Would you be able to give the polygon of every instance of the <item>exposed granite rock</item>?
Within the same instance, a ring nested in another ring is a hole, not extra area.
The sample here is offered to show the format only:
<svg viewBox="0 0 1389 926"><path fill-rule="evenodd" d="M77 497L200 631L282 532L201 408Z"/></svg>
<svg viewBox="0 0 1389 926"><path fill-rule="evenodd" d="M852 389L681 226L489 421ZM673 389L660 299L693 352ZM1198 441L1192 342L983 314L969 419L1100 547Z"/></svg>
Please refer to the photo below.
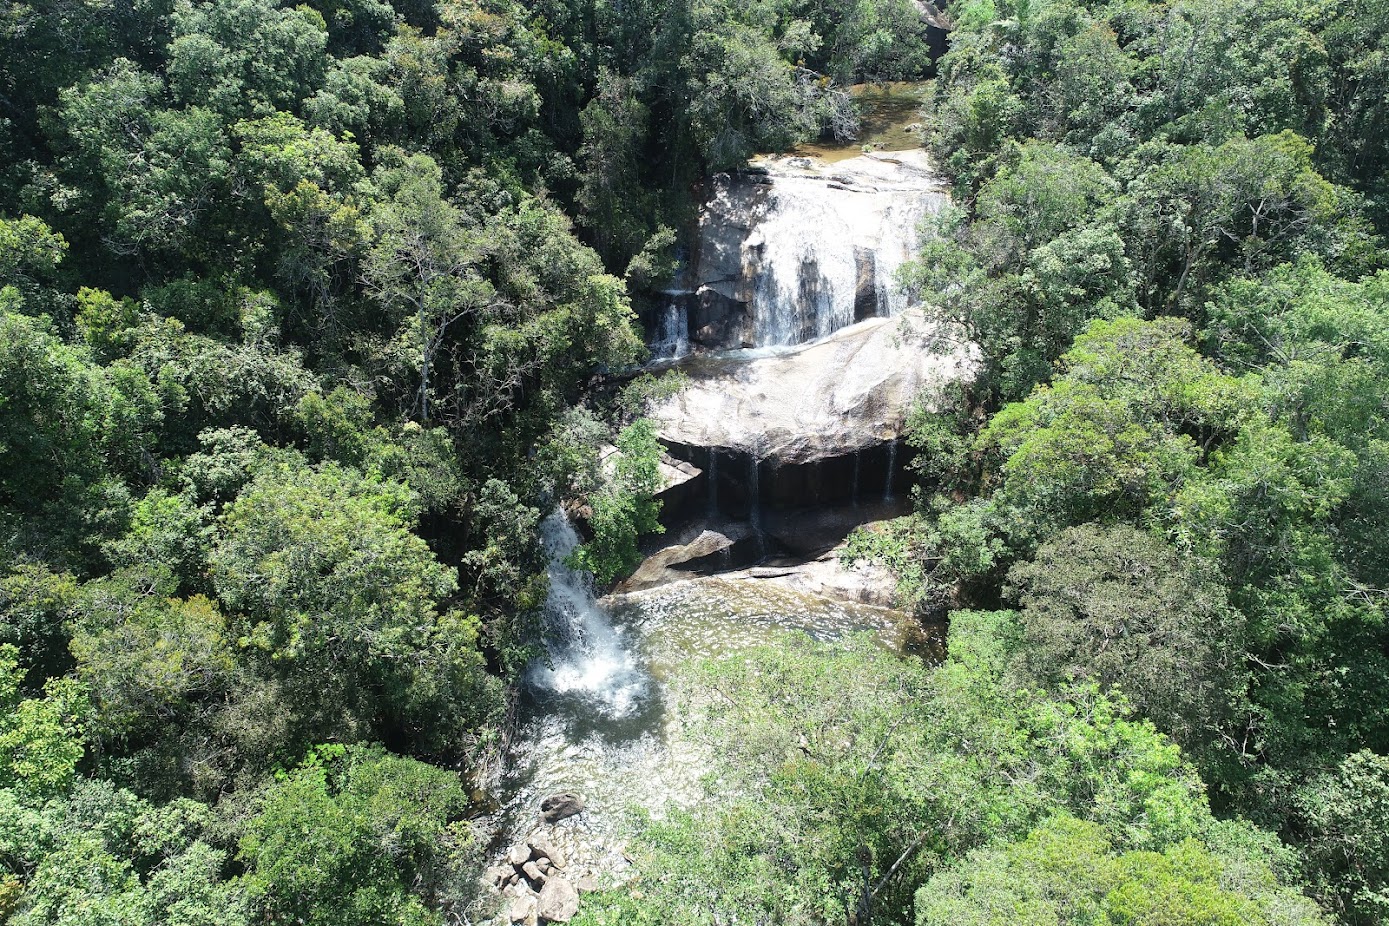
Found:
<svg viewBox="0 0 1389 926"><path fill-rule="evenodd" d="M550 922L568 923L578 912L580 901L579 893L568 880L561 876L555 876L547 881L539 896L537 910L540 919Z"/></svg>
<svg viewBox="0 0 1389 926"><path fill-rule="evenodd" d="M933 388L971 375L974 365L972 352L962 348L938 351L941 332L913 309L897 319L874 318L854 324L821 341L768 356L734 360L703 359L687 365L691 385L657 406L652 415L660 422L660 435L675 455L697 457L698 447L740 452L782 464L800 464L849 454L899 438L912 407L920 398L930 402Z"/></svg>
<svg viewBox="0 0 1389 926"><path fill-rule="evenodd" d="M536 897L530 894L526 894L512 900L508 908L508 918L511 923L520 923L529 925L538 923L538 902Z"/></svg>
<svg viewBox="0 0 1389 926"><path fill-rule="evenodd" d="M542 834L535 834L527 841L534 857L548 860L555 868L564 868L567 860L563 851L554 844L551 840Z"/></svg>

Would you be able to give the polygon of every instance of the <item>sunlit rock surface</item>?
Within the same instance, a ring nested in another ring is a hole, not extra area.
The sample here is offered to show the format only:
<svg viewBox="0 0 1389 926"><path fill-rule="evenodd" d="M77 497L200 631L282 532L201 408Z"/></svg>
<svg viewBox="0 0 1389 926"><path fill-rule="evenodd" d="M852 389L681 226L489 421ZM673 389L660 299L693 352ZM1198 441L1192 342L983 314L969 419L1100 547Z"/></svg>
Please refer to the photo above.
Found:
<svg viewBox="0 0 1389 926"><path fill-rule="evenodd" d="M871 319L850 326L821 341L765 356L705 358L686 364L690 385L654 410L664 442L686 448L713 448L747 454L759 460L774 459L781 464L798 464L852 453L897 439L916 400L931 401L945 383L967 377L973 369L972 353L949 342L914 309L895 319Z"/></svg>
<svg viewBox="0 0 1389 926"><path fill-rule="evenodd" d="M900 267L917 249L920 222L943 206L948 199L923 150L864 155L830 163L814 157L776 157L756 159L747 171L715 176L699 224L700 244L692 267L687 340L713 349L797 344L824 337L860 319L898 315L909 303L896 278Z"/></svg>

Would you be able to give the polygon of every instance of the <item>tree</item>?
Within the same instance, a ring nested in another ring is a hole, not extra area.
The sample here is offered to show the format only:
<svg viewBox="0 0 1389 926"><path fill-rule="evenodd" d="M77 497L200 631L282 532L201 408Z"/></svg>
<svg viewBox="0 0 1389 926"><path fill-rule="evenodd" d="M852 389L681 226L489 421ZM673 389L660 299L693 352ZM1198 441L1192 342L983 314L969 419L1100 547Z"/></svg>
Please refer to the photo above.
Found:
<svg viewBox="0 0 1389 926"><path fill-rule="evenodd" d="M20 667L18 649L10 644L0 644L0 789L12 790L19 800L33 804L64 794L76 780L76 767L84 752L81 738L87 698L82 687L71 680L57 679L45 683L43 698L23 698L20 693L25 673Z"/></svg>
<svg viewBox="0 0 1389 926"><path fill-rule="evenodd" d="M641 147L647 136L647 111L638 97L632 80L603 69L598 76L598 91L579 116L585 141L578 154L583 167L577 201L582 210L579 221L593 233L596 250L612 266L623 266L636 254L645 238L643 221L649 206L642 192L638 167Z"/></svg>
<svg viewBox="0 0 1389 926"><path fill-rule="evenodd" d="M467 824L459 820L468 802L457 775L368 747L320 746L305 762L266 789L240 840L238 857L248 866L242 884L255 914L273 921L288 918L314 926L388 924L418 926L439 921L433 910L465 909L477 891L479 859Z"/></svg>
<svg viewBox="0 0 1389 926"><path fill-rule="evenodd" d="M984 381L1006 399L1018 398L1049 377L1051 369L1085 325L1095 318L1111 318L1135 312L1126 248L1108 208L1116 197L1116 184L1098 164L1056 145L1035 142L1022 146L1013 165L1003 168L979 190L972 223L963 224L961 215L946 212L926 234L921 255L906 270L908 283L936 306L936 311L981 347L986 364Z"/></svg>
<svg viewBox="0 0 1389 926"><path fill-rule="evenodd" d="M325 52L328 36L324 17L311 7L285 8L265 0L235 0L213 3L185 2L177 6L172 16L173 40L169 47L168 77L174 99L188 105L208 106L229 121L241 115L269 115L277 110L294 110L319 82L327 60Z"/></svg>
<svg viewBox="0 0 1389 926"><path fill-rule="evenodd" d="M616 451L611 458L611 472L606 473L602 485L587 496L591 512L589 521L594 537L574 552L575 564L592 572L599 583L605 584L635 568L643 559L636 543L640 535L664 530L659 521L661 503L653 498L661 487L660 460L662 449L657 439L653 420L642 418L623 429L616 439Z"/></svg>
<svg viewBox="0 0 1389 926"><path fill-rule="evenodd" d="M497 685L486 675L478 646L477 618L440 608L457 589L456 571L439 563L425 542L410 531L417 504L407 487L327 463L314 470L280 464L259 472L224 513L222 533L209 556L213 582L222 603L237 616L233 627L265 661L262 668L293 690L300 733L314 737L367 735L393 727L408 729L417 743L445 751L461 750L477 725L489 718L496 707Z"/></svg>
<svg viewBox="0 0 1389 926"><path fill-rule="evenodd" d="M1220 585L1203 562L1186 560L1154 536L1124 525L1105 527L1089 524L1067 530L1040 547L1030 562L1015 564L1007 575L1011 591L1022 606L1019 618L1024 642L1018 653L1028 675L1051 687L1067 680L1090 680L1123 693L1140 712L1187 749L1199 752L1222 734L1240 748L1229 727L1245 686L1241 618L1229 608Z"/></svg>
<svg viewBox="0 0 1389 926"><path fill-rule="evenodd" d="M1010 674L1012 616L958 611L952 618L947 662L935 670L883 651L870 640L822 645L800 636L701 665L688 690L703 693L695 722L717 759L707 801L694 811L645 824L631 850L642 881L642 896L613 897L589 922L714 923L733 920L820 923L853 917L857 922L912 923L913 894L933 870L985 844L1017 839L1059 811L1086 819L1118 849L1158 854L1201 835L1212 823L1199 782L1174 745L1091 686L1064 689L1053 696L1025 687Z"/></svg>
<svg viewBox="0 0 1389 926"><path fill-rule="evenodd" d="M1322 773L1299 789L1297 823L1304 828L1307 854L1314 867L1317 892L1350 923L1380 923L1389 910L1389 842L1385 823L1389 820L1389 760L1366 750L1348 755L1336 769Z"/></svg>
<svg viewBox="0 0 1389 926"><path fill-rule="evenodd" d="M1117 853L1100 827L1063 815L1051 818L1022 841L997 849L979 850L951 870L933 876L917 895L917 926L1035 924L1070 926L1092 923L1161 923L1173 926L1236 926L1243 923L1316 925L1328 922L1308 899L1278 885L1267 860L1255 852L1229 857L1191 838L1159 852L1131 850Z"/></svg>

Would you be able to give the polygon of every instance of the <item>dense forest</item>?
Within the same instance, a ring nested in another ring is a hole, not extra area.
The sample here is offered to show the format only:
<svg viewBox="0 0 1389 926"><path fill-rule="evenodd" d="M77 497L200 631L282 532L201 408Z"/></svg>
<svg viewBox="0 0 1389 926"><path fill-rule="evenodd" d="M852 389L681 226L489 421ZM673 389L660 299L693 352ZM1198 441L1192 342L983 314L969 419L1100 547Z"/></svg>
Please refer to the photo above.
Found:
<svg viewBox="0 0 1389 926"><path fill-rule="evenodd" d="M472 924L493 914L471 787L502 752L521 670L540 652L546 581L539 523L560 500L582 504L589 524L576 561L606 579L636 566L638 534L655 528L652 402L680 383L649 375L635 309L676 272L707 175L815 137L855 137L854 83L932 77L923 134L955 204L928 226L903 282L937 320L981 352L977 378L913 417L914 514L854 537L850 557L890 565L904 605L950 624L943 662L797 639L691 669L721 700L697 721L722 754L708 802L634 825L632 884L591 895L576 923L1373 924L1389 920L1389 99L1389 2L968 0L943 5L950 49L939 60L912 0L304 0L14 0L0 16L0 924Z"/></svg>

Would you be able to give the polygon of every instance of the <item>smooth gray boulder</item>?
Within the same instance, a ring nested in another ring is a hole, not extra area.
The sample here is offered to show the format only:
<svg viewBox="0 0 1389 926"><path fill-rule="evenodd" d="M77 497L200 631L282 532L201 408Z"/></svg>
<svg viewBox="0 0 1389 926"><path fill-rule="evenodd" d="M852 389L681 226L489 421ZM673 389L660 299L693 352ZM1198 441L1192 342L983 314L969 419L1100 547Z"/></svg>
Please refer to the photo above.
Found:
<svg viewBox="0 0 1389 926"><path fill-rule="evenodd" d="M780 464L802 464L849 454L899 438L914 404L921 399L930 404L942 385L971 377L976 366L974 351L949 338L949 332L926 320L917 310L907 310L898 318L873 318L851 325L822 340L774 354L747 359L702 359L686 365L691 384L653 409L661 437L677 455L687 455L701 447L744 453Z"/></svg>
<svg viewBox="0 0 1389 926"><path fill-rule="evenodd" d="M537 912L540 919L550 922L569 922L578 912L580 901L579 893L568 880L561 876L554 876L547 881L538 898Z"/></svg>

